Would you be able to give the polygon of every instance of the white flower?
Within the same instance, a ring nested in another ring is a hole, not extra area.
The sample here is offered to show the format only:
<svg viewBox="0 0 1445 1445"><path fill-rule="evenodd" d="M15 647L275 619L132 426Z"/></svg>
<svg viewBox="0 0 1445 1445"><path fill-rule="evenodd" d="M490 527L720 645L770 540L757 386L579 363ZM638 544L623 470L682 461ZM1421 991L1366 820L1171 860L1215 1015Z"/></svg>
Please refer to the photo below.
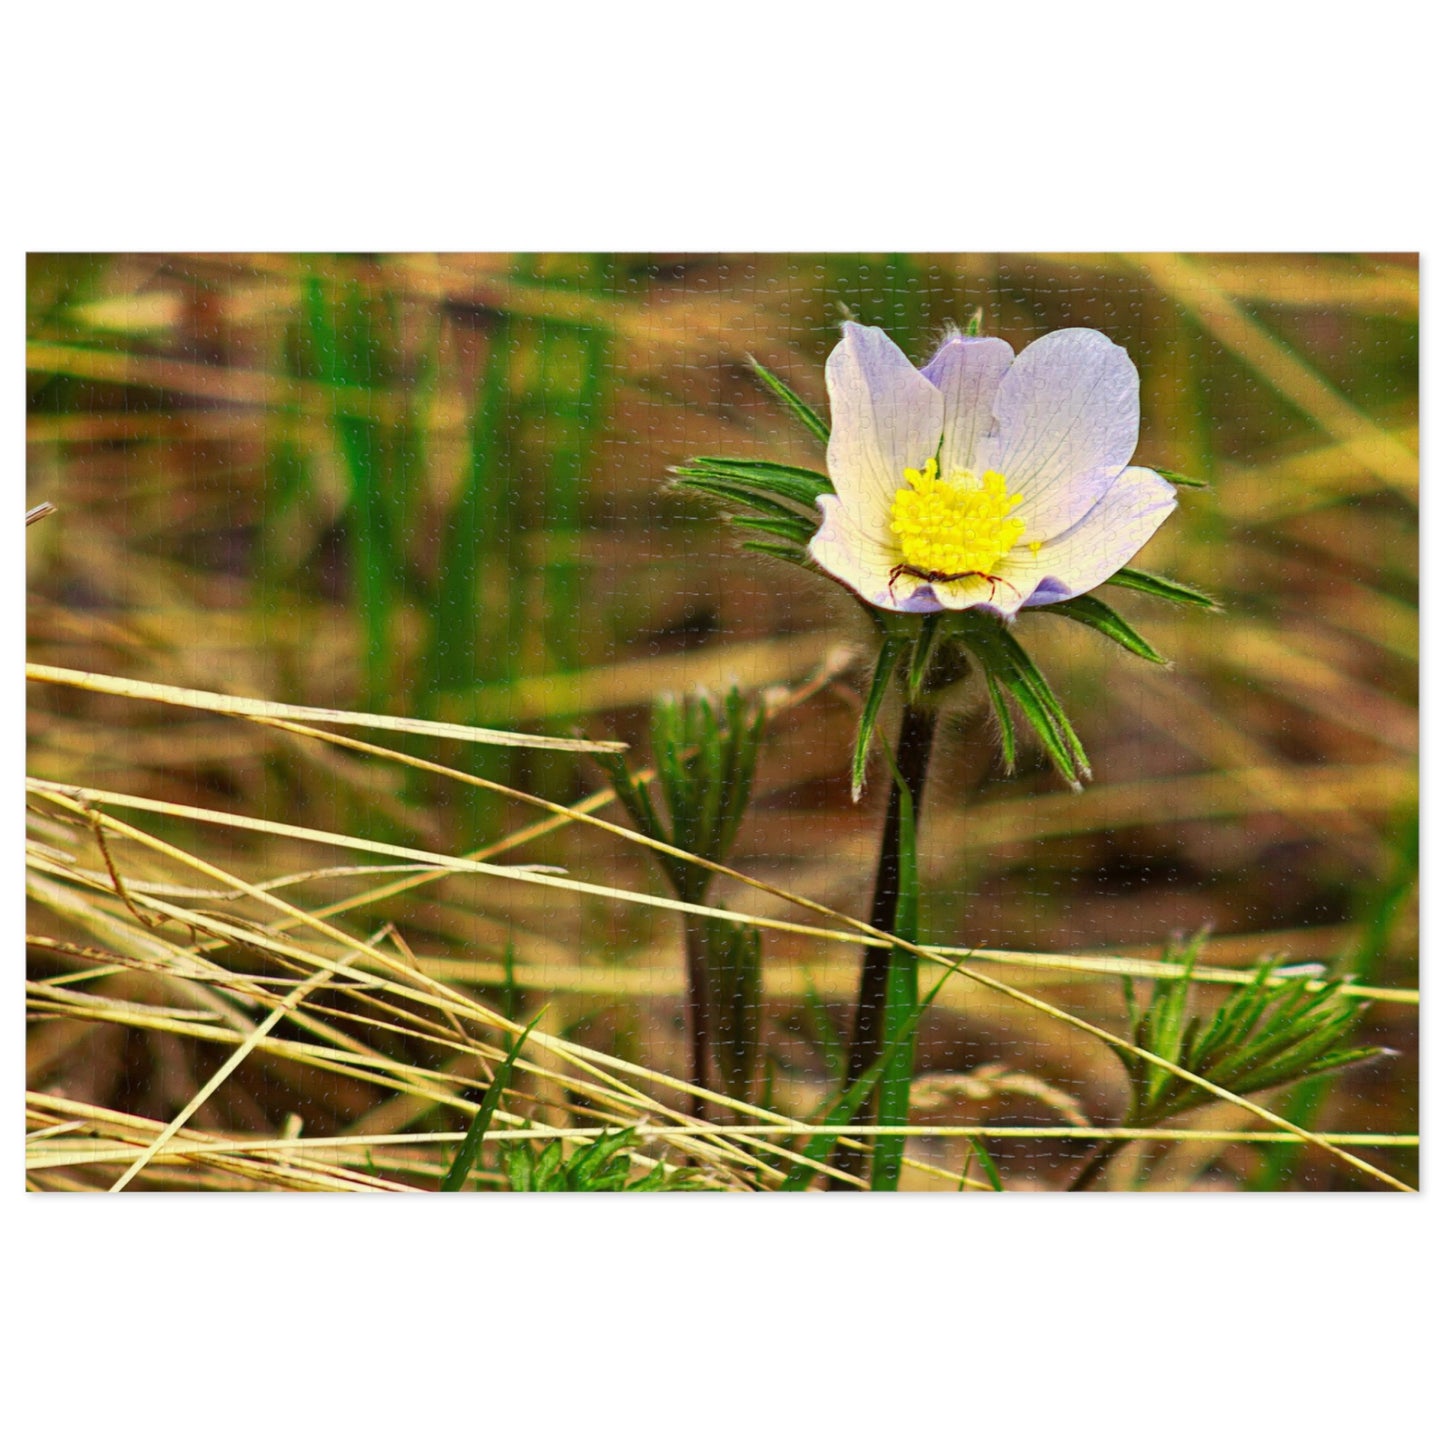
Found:
<svg viewBox="0 0 1445 1445"><path fill-rule="evenodd" d="M813 560L876 606L905 613L979 607L1011 619L1021 607L1050 605L1090 591L1126 565L1176 506L1175 488L1147 468L1129 466L1139 433L1138 375L1126 352L1096 330L1067 328L1041 337L1017 356L1002 339L952 335L920 371L882 330L849 322L825 369L832 416L827 468L837 494L819 498L824 520L808 547Z"/></svg>

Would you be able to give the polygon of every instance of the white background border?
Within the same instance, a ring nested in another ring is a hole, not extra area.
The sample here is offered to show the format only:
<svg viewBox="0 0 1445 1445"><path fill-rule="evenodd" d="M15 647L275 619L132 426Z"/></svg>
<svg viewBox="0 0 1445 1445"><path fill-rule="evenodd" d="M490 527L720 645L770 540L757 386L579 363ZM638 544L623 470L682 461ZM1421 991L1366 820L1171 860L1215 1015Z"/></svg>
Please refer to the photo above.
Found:
<svg viewBox="0 0 1445 1445"><path fill-rule="evenodd" d="M481 6L33 6L5 39L7 429L12 466L23 475L23 252L53 249L1425 250L1438 243L1438 154L1422 142L1441 84L1413 11L1402 5L1001 5L988 10L729 3L526 7L522 21ZM401 1201L239 1197L21 1198L17 1158L2 1221L13 1378L4 1410L55 1439L476 1438L509 1422L520 1439L995 1439L1009 1441L1411 1438L1438 1368L1438 1204L1385 1196L646 1199ZM19 959L21 717L5 709L7 735L13 958ZM18 680L23 642L23 555L17 496L2 577L9 592L6 675ZM859 1282L857 1264L893 1238L912 1264ZM3 1032L9 1080L21 1080L18 979ZM1425 720L1433 719L1435 659L1427 652Z"/></svg>

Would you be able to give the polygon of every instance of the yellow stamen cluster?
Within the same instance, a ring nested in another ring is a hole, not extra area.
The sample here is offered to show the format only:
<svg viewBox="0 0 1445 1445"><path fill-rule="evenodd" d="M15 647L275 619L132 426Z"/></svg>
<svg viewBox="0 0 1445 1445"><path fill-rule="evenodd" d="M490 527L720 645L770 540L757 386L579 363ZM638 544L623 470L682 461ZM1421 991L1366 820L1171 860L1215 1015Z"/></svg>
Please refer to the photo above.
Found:
<svg viewBox="0 0 1445 1445"><path fill-rule="evenodd" d="M980 478L970 471L955 471L947 478L939 477L937 461L931 458L922 470L904 469L905 486L894 495L890 527L899 540L905 564L921 572L951 576L967 573L991 574L996 565L1019 541L1025 525L1022 520L1006 515L1023 500L1021 494L1010 496L1004 476L989 470Z"/></svg>

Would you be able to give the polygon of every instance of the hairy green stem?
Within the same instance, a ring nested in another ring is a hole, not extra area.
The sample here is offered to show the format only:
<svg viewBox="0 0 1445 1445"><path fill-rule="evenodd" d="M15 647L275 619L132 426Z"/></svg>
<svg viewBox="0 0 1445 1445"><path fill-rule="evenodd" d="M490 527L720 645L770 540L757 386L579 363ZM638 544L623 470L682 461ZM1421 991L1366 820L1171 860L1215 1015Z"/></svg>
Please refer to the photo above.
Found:
<svg viewBox="0 0 1445 1445"><path fill-rule="evenodd" d="M896 756L897 775L891 783L869 920L874 929L893 932L899 894L901 823L900 778L913 800L915 824L922 807L923 791L939 715L933 708L909 703L904 710ZM855 1083L882 1054L884 1007L891 951L887 945L867 947L863 957L855 1017L844 1085L845 1089ZM836 1163L847 1172L855 1172L859 1162L854 1151L843 1150ZM865 1123L872 1118L872 1096L860 1108L854 1122ZM840 1181L830 1178L829 1187L843 1187Z"/></svg>
<svg viewBox="0 0 1445 1445"><path fill-rule="evenodd" d="M708 1085L709 1030L707 1005L708 957L705 919L692 915L683 915L686 985L684 1003L685 1030L690 1041L692 1084L699 1089L706 1089ZM693 1118L704 1119L706 1112L706 1100L695 1092L688 1101Z"/></svg>

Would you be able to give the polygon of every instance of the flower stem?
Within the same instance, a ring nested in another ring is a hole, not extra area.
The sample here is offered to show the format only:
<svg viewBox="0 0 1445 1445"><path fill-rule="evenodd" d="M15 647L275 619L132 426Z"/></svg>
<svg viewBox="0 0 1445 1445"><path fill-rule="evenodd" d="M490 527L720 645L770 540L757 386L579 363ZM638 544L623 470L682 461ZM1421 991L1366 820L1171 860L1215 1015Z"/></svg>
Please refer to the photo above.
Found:
<svg viewBox="0 0 1445 1445"><path fill-rule="evenodd" d="M870 924L877 929L893 932L899 895L901 823L900 779L910 792L917 820L922 803L924 785L936 731L938 713L932 708L909 703L904 709L896 757L898 775L891 784L877 868ZM845 1089L855 1083L879 1057L882 1050L884 1006L891 955L888 945L867 947L863 957L853 1031L844 1084ZM844 1149L835 1162L846 1172L855 1172L859 1162L852 1151ZM854 1122L865 1123L871 1118L873 1106L871 1098L860 1109ZM830 1180L829 1188L842 1185L840 1181Z"/></svg>
<svg viewBox="0 0 1445 1445"><path fill-rule="evenodd" d="M706 934L704 920L696 915L684 915L683 919L686 972L686 988L684 1004L685 1029L690 1039L693 1085L698 1088L708 1088L709 1033L706 1002L708 964ZM694 1118L703 1119L706 1113L706 1100L694 1093L690 1098L690 1111Z"/></svg>

